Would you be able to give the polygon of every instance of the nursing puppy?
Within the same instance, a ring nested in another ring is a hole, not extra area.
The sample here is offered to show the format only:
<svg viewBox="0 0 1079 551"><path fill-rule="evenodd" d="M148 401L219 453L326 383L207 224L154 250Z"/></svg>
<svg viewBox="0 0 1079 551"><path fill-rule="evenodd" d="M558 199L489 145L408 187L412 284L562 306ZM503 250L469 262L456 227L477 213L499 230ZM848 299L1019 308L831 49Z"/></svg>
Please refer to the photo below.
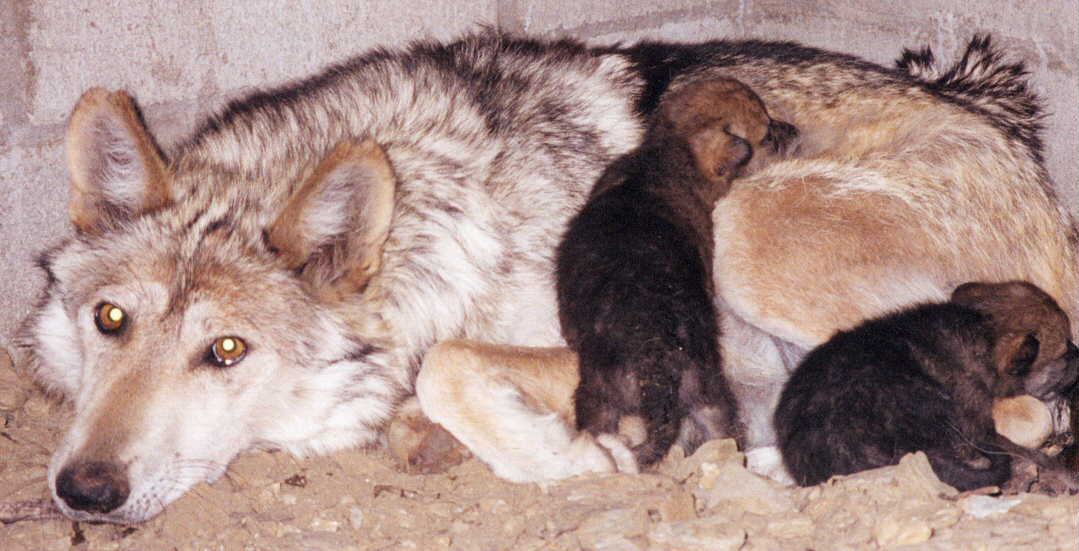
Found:
<svg viewBox="0 0 1079 551"><path fill-rule="evenodd" d="M992 283L967 283L955 289L949 302L922 304L839 333L807 355L783 391L774 420L785 465L799 485L814 485L831 477L897 463L902 455L922 449L941 480L963 491L986 486L1002 486L1009 480L1013 456L1032 461L1039 467L1047 491L1076 490L1075 473L1068 474L1063 464L1040 453L1018 446L997 433L991 411L994 399L1025 394L1043 400L1057 399L1075 383L1079 364L1079 354L1071 341L1069 319L1050 296L1027 282Z"/></svg>
<svg viewBox="0 0 1079 551"><path fill-rule="evenodd" d="M690 450L709 438L742 436L735 402L721 369L712 281L713 232L710 214L716 200L728 191L731 181L752 158L779 154L798 133L791 124L771 119L763 103L749 88L732 78L699 82L664 98L640 148L616 161L599 180L586 207L572 221L557 253L557 292L562 332L570 347L579 354L580 383L574 396L577 426L594 434L612 434L641 424L629 420L639 418L646 434L626 434L640 465L648 465L662 458L681 432L683 443Z"/></svg>

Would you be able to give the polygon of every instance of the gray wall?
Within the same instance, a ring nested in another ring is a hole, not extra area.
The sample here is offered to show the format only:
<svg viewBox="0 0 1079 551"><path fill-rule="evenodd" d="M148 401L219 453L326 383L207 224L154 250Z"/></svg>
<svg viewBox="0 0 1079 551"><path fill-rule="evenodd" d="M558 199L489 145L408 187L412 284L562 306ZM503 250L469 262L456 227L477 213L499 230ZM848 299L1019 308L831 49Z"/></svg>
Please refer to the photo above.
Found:
<svg viewBox="0 0 1079 551"><path fill-rule="evenodd" d="M546 36L569 35L601 42L647 37L676 41L744 37L789 39L860 55L879 63L890 63L903 48L929 44L946 61L976 32L991 31L1013 56L1027 61L1036 90L1046 99L1049 113L1046 126L1049 166L1061 195L1079 215L1079 164L1075 151L1079 138L1079 0L909 0L903 3L848 0L664 0L625 0L602 3L515 0L449 1L249 0L125 1L113 0L0 0L0 306L0 344L4 343L32 304L44 280L32 260L67 231L63 140L65 116L82 91L90 86L127 89L135 95L157 137L165 146L192 129L199 116L253 86L277 83L376 45L398 45L419 37L449 38L478 24Z"/></svg>

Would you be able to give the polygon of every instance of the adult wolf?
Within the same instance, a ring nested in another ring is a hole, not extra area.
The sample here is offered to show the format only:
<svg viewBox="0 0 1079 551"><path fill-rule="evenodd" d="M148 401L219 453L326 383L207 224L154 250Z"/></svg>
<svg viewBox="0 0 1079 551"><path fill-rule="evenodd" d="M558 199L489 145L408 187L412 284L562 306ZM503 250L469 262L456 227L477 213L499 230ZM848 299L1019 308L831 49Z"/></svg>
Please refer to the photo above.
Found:
<svg viewBox="0 0 1079 551"><path fill-rule="evenodd" d="M949 176L955 164L989 162L999 168L992 178L979 176L959 192L955 217L971 224L929 245L960 257L945 273L918 280L983 279L986 262L1006 278L1028 277L1075 312L1074 229L1053 200L1035 148L1009 134L978 106L933 92L914 78L845 58L789 45L718 43L705 47L712 55L665 64L654 50L589 49L573 42L541 42L480 33L449 44L418 44L404 51L374 51L308 80L233 103L170 152L160 153L127 94L93 89L80 100L69 121L68 151L74 236L42 256L50 281L40 306L25 324L20 344L34 377L75 404L76 419L50 464L49 479L57 504L73 519L133 522L151 517L193 484L219 476L236 453L250 447L277 447L302 455L372 442L400 400L410 394L419 363L432 343L455 337L523 345L560 345L553 286L553 255L560 233L606 164L635 146L641 135L640 113L651 108L673 74L707 67L744 66L742 78L799 119L815 116L793 106L857 100L862 83L883 81L882 88L909 99L916 125L905 125L899 109L886 119L914 133L943 114L984 134L985 155L964 151L938 159L929 151L911 153ZM613 468L605 450L587 445L544 456L536 477ZM842 123L813 120L815 140L806 154L846 155ZM996 207L968 201L972 193L1020 196L1022 216L982 220ZM862 80L846 88L804 88L805 81L836 65ZM965 265L962 254L984 235L986 257ZM1026 254L1016 254L1014 243L1044 236L1046 244ZM768 68L786 68L777 83L764 87ZM869 203L865 208L877 218L896 205ZM928 282L894 301L934 293ZM894 274L877 288L882 295L895 292ZM880 117L868 104L858 117ZM869 156L867 147L848 156ZM866 101L888 101L887 93Z"/></svg>

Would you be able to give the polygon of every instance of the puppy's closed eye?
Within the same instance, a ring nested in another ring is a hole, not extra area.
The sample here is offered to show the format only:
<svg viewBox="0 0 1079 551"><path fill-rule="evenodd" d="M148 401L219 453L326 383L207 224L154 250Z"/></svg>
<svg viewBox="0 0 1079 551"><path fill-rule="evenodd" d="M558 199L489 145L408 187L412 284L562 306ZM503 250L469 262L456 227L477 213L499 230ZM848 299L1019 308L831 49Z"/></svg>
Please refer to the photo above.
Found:
<svg viewBox="0 0 1079 551"><path fill-rule="evenodd" d="M1012 375L1018 377L1022 377L1028 374L1039 353L1040 344L1036 336L1032 333L1026 335L1013 354L1010 360L1007 368L1007 372Z"/></svg>

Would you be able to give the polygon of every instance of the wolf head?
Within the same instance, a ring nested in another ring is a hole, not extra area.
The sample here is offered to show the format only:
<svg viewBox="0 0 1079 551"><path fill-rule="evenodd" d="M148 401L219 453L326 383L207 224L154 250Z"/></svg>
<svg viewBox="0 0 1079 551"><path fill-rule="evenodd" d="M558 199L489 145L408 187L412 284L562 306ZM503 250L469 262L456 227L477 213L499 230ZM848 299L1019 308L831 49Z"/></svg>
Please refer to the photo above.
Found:
<svg viewBox="0 0 1079 551"><path fill-rule="evenodd" d="M197 158L164 159L129 96L97 89L85 93L72 114L66 139L71 186L69 210L75 236L42 257L50 281L41 305L24 325L20 344L39 383L73 402L76 417L49 467L49 483L58 506L73 519L136 522L152 517L194 484L217 478L236 454L251 447L278 447L298 454L326 451L370 441L406 387L405 376L391 374L387 332L370 306L371 278L377 273L393 210L394 174L384 151L372 141L344 140L306 170L302 179L262 189L250 185L253 176Z"/></svg>

